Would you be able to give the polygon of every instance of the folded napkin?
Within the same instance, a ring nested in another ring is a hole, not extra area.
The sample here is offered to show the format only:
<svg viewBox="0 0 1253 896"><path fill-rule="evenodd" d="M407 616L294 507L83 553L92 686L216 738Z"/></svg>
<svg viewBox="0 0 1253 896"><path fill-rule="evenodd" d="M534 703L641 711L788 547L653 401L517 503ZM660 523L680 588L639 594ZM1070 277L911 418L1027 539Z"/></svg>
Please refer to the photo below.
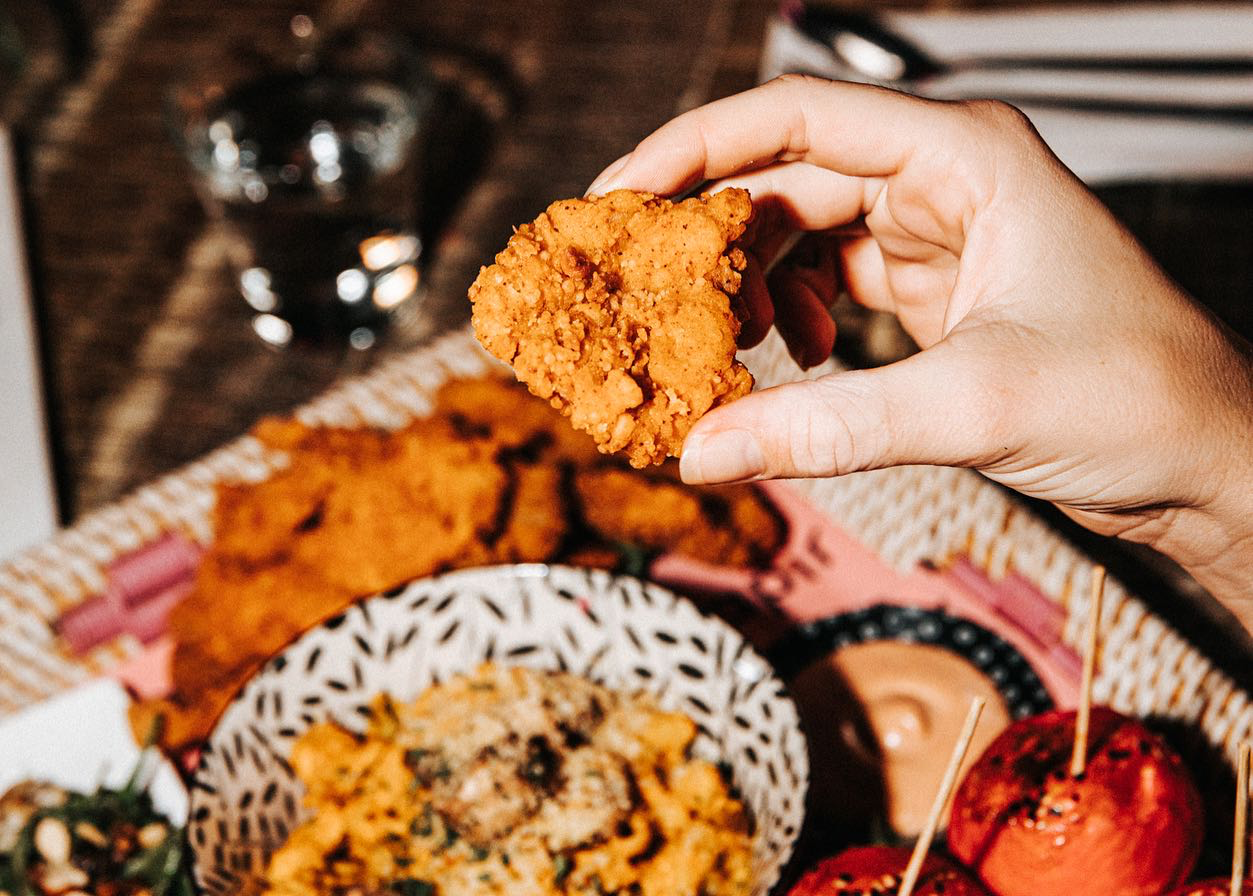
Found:
<svg viewBox="0 0 1253 896"><path fill-rule="evenodd" d="M987 97L1008 99L1023 109L1059 157L1084 180L1093 183L1145 180L1253 178L1253 115L1240 119L1187 114L1102 111L1031 99L1060 95L1081 97L1087 102L1137 102L1198 105L1220 110L1236 107L1253 108L1253 4L1180 4L948 12L886 11L878 16L882 24L944 65L959 66L958 70L918 83L915 92L944 99ZM761 68L762 80L791 70L834 78L859 79L824 46L779 17L769 26ZM1205 59L1247 60L1252 71L1191 73L1047 69L1033 63L1042 57L1094 62ZM978 69L978 61L996 59L996 68Z"/></svg>
<svg viewBox="0 0 1253 896"><path fill-rule="evenodd" d="M127 719L128 695L119 683L100 678L0 719L0 794L23 779L47 780L61 787L91 793L101 785L122 788L140 761L140 749L136 746ZM150 790L156 808L177 824L183 824L187 815L188 796L171 764L162 758L157 764Z"/></svg>

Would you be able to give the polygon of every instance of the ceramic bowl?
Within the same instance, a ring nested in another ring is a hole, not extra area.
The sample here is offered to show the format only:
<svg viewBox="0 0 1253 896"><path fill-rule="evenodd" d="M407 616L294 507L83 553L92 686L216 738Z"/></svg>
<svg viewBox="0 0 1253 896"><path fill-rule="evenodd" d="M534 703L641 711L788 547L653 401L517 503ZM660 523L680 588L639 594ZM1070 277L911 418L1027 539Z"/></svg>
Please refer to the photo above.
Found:
<svg viewBox="0 0 1253 896"><path fill-rule="evenodd" d="M699 727L693 750L698 757L725 764L754 819L756 895L763 896L777 881L802 824L808 779L807 751L794 704L770 666L732 628L659 586L601 571L542 565L520 565L467 570L418 581L363 601L308 632L263 667L240 692L216 725L192 780L189 831L196 883L207 895L224 896L255 884L271 853L304 818L301 787L287 762L294 741L311 725L330 718L360 730L372 698L381 691L408 702L432 684L472 670L485 661L575 673L616 689L653 694L664 708L686 712Z"/></svg>

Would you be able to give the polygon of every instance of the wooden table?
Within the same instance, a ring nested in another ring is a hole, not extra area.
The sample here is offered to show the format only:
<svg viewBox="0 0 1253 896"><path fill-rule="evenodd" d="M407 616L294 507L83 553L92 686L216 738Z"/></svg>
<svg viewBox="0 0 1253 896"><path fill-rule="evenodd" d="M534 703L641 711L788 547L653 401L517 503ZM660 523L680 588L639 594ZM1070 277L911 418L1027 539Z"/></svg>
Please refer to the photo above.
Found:
<svg viewBox="0 0 1253 896"><path fill-rule="evenodd" d="M478 268L506 240L511 224L531 218L554 198L579 194L599 169L676 112L754 84L764 26L776 0L685 0L603 3L545 0L524 4L479 0L379 0L369 7L364 23L404 30L427 48L436 69L482 100L499 121L480 131L460 129L487 153L477 177L450 201L439 200L426 210L434 239L420 311L387 346L368 355L309 349L272 352L254 336L226 268L225 241L207 221L191 189L185 165L169 139L160 108L167 84L229 43L284 31L293 14L310 9L307 0L97 0L84 6L92 52L79 79L57 92L27 121L37 272L51 353L54 424L62 449L63 486L69 518L100 505L236 436L263 414L281 412L325 389L335 379L466 319L465 290ZM1102 195L1182 283L1247 334L1253 333L1253 187L1162 183L1102 190ZM1220 618L1208 632L1222 641Z"/></svg>

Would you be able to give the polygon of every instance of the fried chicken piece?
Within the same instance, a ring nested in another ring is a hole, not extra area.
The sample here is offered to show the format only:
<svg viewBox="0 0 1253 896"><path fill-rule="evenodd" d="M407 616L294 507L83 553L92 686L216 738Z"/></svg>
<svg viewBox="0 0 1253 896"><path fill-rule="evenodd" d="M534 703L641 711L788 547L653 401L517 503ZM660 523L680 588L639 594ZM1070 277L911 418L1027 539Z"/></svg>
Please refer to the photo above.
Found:
<svg viewBox="0 0 1253 896"><path fill-rule="evenodd" d="M561 470L553 465L511 463L507 467L510 483L501 509L504 515L503 526L489 536L476 540L451 564L458 568L520 562L547 562L556 557L570 530L570 510Z"/></svg>
<svg viewBox="0 0 1253 896"><path fill-rule="evenodd" d="M275 472L269 479L254 483L228 484L219 487L213 514L213 529L217 534L215 544L218 553L234 557L242 563L257 566L273 562L290 548L292 539L317 516L321 504L334 485L331 470L326 467L309 469L302 465Z"/></svg>
<svg viewBox="0 0 1253 896"><path fill-rule="evenodd" d="M167 699L136 704L131 713L133 728L142 739L157 714L166 717L162 745L173 750L203 739L234 694L257 668L308 628L341 611L356 598L447 569L508 562L564 562L612 567L622 559L611 541L631 541L659 550L677 550L716 563L755 562L773 551L782 537L782 526L766 502L750 487L698 491L679 482L672 463L642 474L627 470L620 460L601 457L588 435L572 429L554 409L504 378L449 382L440 392L433 415L394 433L371 429L310 428L285 417L263 421L253 433L269 448L286 453L288 464L261 482L218 485L213 544L200 562L194 592L172 610L168 627L176 645L172 665L173 691Z"/></svg>
<svg viewBox="0 0 1253 896"><path fill-rule="evenodd" d="M130 712L132 727L139 734L150 731L155 716L162 715L161 744L173 748L204 738L233 695L259 667L309 626L340 611L353 596L326 584L316 571L288 561L256 571L216 549L205 555L198 570L195 592L172 610L168 627L175 643L171 672L174 689L168 699L135 703Z"/></svg>
<svg viewBox="0 0 1253 896"><path fill-rule="evenodd" d="M132 716L137 726L158 712L168 716L163 745L176 748L206 735L223 707L257 667L307 628L340 611L354 599L457 565L473 544L497 535L510 477L496 460L497 445L489 440L460 437L447 420L433 418L396 433L283 427L281 432L290 453L290 465L262 483L219 486L214 545L201 561L194 592L172 610L168 626L176 644L172 665L173 693L168 700L138 708Z"/></svg>
<svg viewBox="0 0 1253 896"><path fill-rule="evenodd" d="M489 352L511 365L520 381L570 418L572 426L591 434L602 453L622 451L637 469L677 455L690 428L707 410L748 394L753 384L751 375L734 357L740 323L731 306L739 290L746 257L730 245L742 234L753 211L747 191L730 189L677 203L645 193L621 190L603 196L555 202L531 224L520 226L493 265L483 268L470 290L475 334Z"/></svg>
<svg viewBox="0 0 1253 896"><path fill-rule="evenodd" d="M568 530L568 503L564 495L561 471L554 466L517 464L513 466L514 485L510 512L504 531L493 546L493 558L495 562L535 562L547 560L556 554Z"/></svg>
<svg viewBox="0 0 1253 896"><path fill-rule="evenodd" d="M487 439L459 439L442 420L424 420L393 436L394 456L355 475L343 475L323 503L321 520L292 545L292 558L321 569L325 582L362 597L450 566L472 544L495 529L509 478L496 462L494 445Z"/></svg>
<svg viewBox="0 0 1253 896"><path fill-rule="evenodd" d="M490 438L510 454L528 455L537 462L564 461L576 463L595 463L601 458L595 444L587 434L574 430L545 402L538 400L515 382L496 376L480 379L452 380L443 386L436 397L437 412L450 420L458 431L467 435Z"/></svg>
<svg viewBox="0 0 1253 896"><path fill-rule="evenodd" d="M676 552L716 565L765 566L781 545L785 534L784 523L752 486L734 486L695 488L661 477L645 477L620 468L604 467L577 471L574 483L586 521L604 537L636 544L655 550Z"/></svg>

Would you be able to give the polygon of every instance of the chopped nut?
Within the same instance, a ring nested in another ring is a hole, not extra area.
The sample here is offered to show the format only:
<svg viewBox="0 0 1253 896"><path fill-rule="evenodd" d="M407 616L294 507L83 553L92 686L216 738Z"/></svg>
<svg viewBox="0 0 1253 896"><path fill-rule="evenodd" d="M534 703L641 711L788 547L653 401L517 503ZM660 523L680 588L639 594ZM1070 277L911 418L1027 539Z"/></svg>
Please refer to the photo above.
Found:
<svg viewBox="0 0 1253 896"><path fill-rule="evenodd" d="M168 829L165 824L158 822L153 822L146 825L139 830L136 836L139 846L144 849L150 849L156 847L164 841L168 833Z"/></svg>
<svg viewBox="0 0 1253 896"><path fill-rule="evenodd" d="M72 841L70 833L64 822L57 818L45 817L38 822L34 830L33 841L36 849L45 861L53 865L62 865L68 862L71 854Z"/></svg>
<svg viewBox="0 0 1253 896"><path fill-rule="evenodd" d="M63 894L70 890L79 889L88 885L89 877L84 871L67 862L62 864L51 864L45 867L39 875L39 884L45 893Z"/></svg>
<svg viewBox="0 0 1253 896"><path fill-rule="evenodd" d="M98 848L105 848L108 844L108 840L102 831L92 823L84 821L79 821L74 828L74 834L79 838L89 844Z"/></svg>

